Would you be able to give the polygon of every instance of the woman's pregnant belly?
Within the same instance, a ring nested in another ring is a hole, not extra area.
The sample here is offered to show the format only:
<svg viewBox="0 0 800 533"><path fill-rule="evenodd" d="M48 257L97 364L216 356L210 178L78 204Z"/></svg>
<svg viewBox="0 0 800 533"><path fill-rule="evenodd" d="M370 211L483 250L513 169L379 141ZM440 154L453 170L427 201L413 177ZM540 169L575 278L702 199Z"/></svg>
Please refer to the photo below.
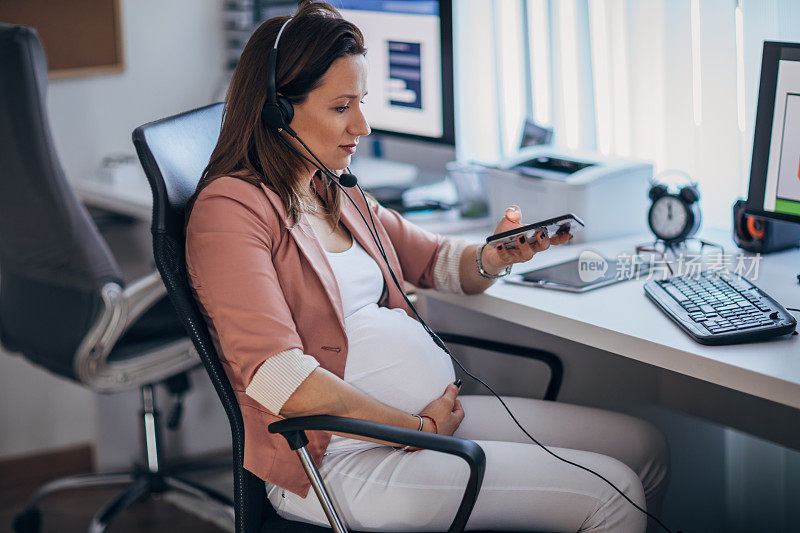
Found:
<svg viewBox="0 0 800 533"><path fill-rule="evenodd" d="M443 394L447 385L455 380L454 368L449 356L436 345L421 325L400 309L391 309L370 304L344 319L348 341L348 352L344 376L344 380L376 400L409 413L418 413L434 400ZM334 436L327 451L376 446L376 444Z"/></svg>

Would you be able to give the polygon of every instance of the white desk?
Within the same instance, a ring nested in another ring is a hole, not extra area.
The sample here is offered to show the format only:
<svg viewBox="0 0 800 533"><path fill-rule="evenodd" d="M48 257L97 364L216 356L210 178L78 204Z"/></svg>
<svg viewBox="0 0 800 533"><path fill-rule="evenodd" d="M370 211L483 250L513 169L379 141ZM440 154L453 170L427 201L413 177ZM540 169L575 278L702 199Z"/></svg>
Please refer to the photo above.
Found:
<svg viewBox="0 0 800 533"><path fill-rule="evenodd" d="M69 183L78 196L85 204L129 216L138 220L150 222L152 215L152 195L146 180L142 174L142 181L134 186L126 187L100 181L96 179L72 179Z"/></svg>
<svg viewBox="0 0 800 533"><path fill-rule="evenodd" d="M560 337L795 408L800 410L800 336L783 337L778 340L729 346L705 346L695 342L645 296L641 280L632 280L581 294L522 286L499 282L483 294L470 296L446 294L428 290L420 291L425 296ZM794 250L762 257L758 279L752 281L786 307L800 308L800 290L795 277L800 271L800 251ZM515 266L520 272L573 258L587 247L607 257L615 257L621 252L632 253L634 246L651 239L645 235L639 237L551 248L527 264ZM719 232L710 234L705 238L724 245L731 252L736 250L727 234Z"/></svg>
<svg viewBox="0 0 800 533"><path fill-rule="evenodd" d="M129 184L117 184L104 182L96 179L72 179L70 184L82 202L88 205L128 216L144 222L150 222L152 215L152 194L146 179L142 173L142 180ZM423 213L412 213L408 215L409 219L435 233L448 233L484 230L491 222L488 218L468 219L460 218L455 210L443 212Z"/></svg>
<svg viewBox="0 0 800 533"><path fill-rule="evenodd" d="M647 299L642 289L643 281L632 280L580 294L526 287L500 282L481 295L463 296L427 291L419 291L425 296L550 334L795 408L800 410L800 336L758 343L727 346L706 346L696 343ZM81 199L88 204L149 221L152 213L152 200L147 183L143 181L140 187L123 188L95 180L75 180L70 182ZM800 250L763 256L755 283L786 307L800 307L800 288L794 278L800 270ZM609 258L621 252L631 253L635 245L651 240L648 235L592 243L554 247L525 264L515 266L515 271L522 271L574 258L587 247ZM440 221L423 219L416 222L438 232L471 231L486 221ZM705 238L724 245L727 251L737 252L727 233L710 231ZM476 243L486 235L472 235Z"/></svg>

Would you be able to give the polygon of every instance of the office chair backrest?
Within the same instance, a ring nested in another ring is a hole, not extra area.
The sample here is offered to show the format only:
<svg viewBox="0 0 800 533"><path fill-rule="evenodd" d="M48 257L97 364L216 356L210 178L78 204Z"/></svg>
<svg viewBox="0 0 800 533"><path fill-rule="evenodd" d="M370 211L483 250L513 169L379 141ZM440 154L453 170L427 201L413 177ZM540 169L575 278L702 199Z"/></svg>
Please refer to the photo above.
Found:
<svg viewBox="0 0 800 533"><path fill-rule="evenodd" d="M154 204L152 227L155 260L170 297L196 348L223 404L231 425L233 448L236 525L236 533L249 533L258 531L270 512L274 513L265 496L264 482L243 468L244 428L240 409L229 381L222 367L203 318L193 298L185 267L184 211L217 142L222 118L223 104L215 104L140 126L133 133L133 141L153 192Z"/></svg>
<svg viewBox="0 0 800 533"><path fill-rule="evenodd" d="M73 378L72 357L99 308L99 289L108 282L121 282L119 268L89 215L68 184L53 145L46 109L47 67L44 51L35 31L27 27L0 23L0 339L8 350L21 352L28 358L62 375Z"/></svg>

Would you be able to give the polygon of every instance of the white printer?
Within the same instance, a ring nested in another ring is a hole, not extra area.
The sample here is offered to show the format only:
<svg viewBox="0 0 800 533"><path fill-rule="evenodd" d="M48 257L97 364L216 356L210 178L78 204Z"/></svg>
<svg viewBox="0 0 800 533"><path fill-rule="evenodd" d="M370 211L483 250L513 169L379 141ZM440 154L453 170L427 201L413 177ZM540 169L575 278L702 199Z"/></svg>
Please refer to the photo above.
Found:
<svg viewBox="0 0 800 533"><path fill-rule="evenodd" d="M489 168L490 212L493 219L500 220L509 204L519 205L523 214L522 225L572 212L583 220L587 227L575 235L573 242L583 242L645 232L648 204L649 178L653 176L652 164L637 160L602 157L597 154L566 151L542 145L522 148L519 152Z"/></svg>

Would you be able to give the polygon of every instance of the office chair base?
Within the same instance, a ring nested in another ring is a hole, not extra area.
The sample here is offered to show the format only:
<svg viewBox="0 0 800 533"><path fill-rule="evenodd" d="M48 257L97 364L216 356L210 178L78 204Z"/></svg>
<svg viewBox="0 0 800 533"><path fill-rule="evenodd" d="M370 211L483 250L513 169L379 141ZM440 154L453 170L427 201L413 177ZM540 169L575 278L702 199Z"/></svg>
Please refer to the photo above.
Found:
<svg viewBox="0 0 800 533"><path fill-rule="evenodd" d="M36 505L45 495L62 490L117 485L128 485L126 489L106 503L92 518L88 531L92 533L103 533L114 518L137 501L169 491L179 491L197 500L204 505L218 505L234 522L235 516L232 499L219 492L180 477L182 473L220 468L228 470L232 469L231 462L217 462L209 464L191 464L165 468L161 464L161 436L160 416L156 406L154 385L141 386L142 409L140 413L142 424L144 445L141 464L135 464L131 471L68 476L52 481L39 488L31 497L26 508L14 518L13 526L15 533L39 533L41 529L41 514Z"/></svg>
<svg viewBox="0 0 800 533"><path fill-rule="evenodd" d="M129 485L125 490L108 501L93 517L87 530L91 533L103 533L114 518L137 501L170 491L178 491L198 500L199 505L218 505L224 513L228 514L233 522L234 518L233 504L230 498L217 491L170 473L154 473L140 467L136 471L102 474L88 474L65 477L48 483L36 491L29 501L27 507L14 517L13 528L14 533L40 533L42 528L42 516L36 504L46 495L63 490L120 485ZM185 469L176 469L177 474ZM231 468L229 463L225 468Z"/></svg>

